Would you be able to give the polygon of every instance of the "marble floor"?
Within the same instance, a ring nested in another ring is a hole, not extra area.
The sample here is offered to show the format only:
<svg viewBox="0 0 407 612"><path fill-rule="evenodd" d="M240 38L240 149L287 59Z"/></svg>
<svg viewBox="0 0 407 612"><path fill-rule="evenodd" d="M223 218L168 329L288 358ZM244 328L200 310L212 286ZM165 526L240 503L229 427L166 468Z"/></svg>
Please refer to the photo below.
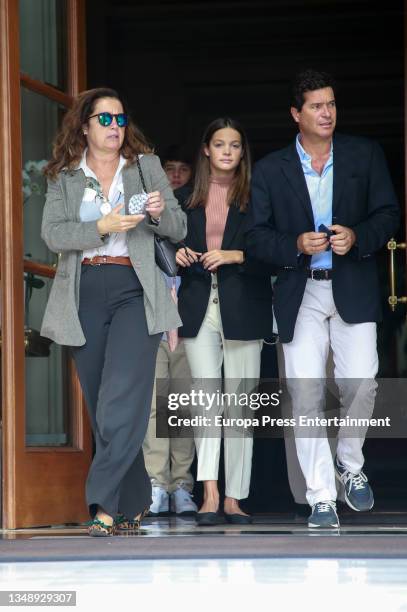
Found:
<svg viewBox="0 0 407 612"><path fill-rule="evenodd" d="M111 610L118 612L142 609L172 612L196 612L212 610L248 611L255 605L256 609L283 608L284 612L326 609L330 612L338 610L361 611L407 612L407 552L405 558L365 558L363 550L363 538L373 534L387 542L396 536L398 540L407 538L407 520L405 514L382 514L363 519L344 516L340 533L330 532L316 535L325 538L356 536L360 539L360 558L285 558L283 553L280 558L131 559L115 560L68 561L2 562L0 555L0 597L3 591L76 591L76 610L87 611ZM291 540L312 534L307 529L304 517L270 516L256 516L255 523L237 531L230 525L198 530L191 518L184 519L172 517L146 520L139 535L146 544L160 537L168 538L169 547L178 538L194 535L211 534L215 540L218 536L242 534L242 542L260 534L265 538L286 536ZM78 538L83 541L87 537L83 526L55 526L46 528L0 532L4 542L12 540L29 540L45 546L51 538L69 541Z"/></svg>
<svg viewBox="0 0 407 612"><path fill-rule="evenodd" d="M0 590L76 591L76 610L165 610L172 612L215 610L249 610L255 605L257 609L283 608L284 612L324 609L331 611L358 610L389 612L407 611L407 560L286 559L232 560L117 561L0 564Z"/></svg>

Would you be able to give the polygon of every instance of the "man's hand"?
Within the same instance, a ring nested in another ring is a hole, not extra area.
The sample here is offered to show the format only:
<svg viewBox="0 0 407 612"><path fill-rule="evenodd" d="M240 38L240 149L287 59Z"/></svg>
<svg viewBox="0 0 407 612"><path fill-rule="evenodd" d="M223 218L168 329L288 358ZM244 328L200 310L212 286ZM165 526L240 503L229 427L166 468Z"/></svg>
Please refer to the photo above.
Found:
<svg viewBox="0 0 407 612"><path fill-rule="evenodd" d="M306 232L299 235L297 239L297 247L298 251L307 255L314 255L325 251L328 245L328 242L326 233L320 232Z"/></svg>
<svg viewBox="0 0 407 612"><path fill-rule="evenodd" d="M344 255L351 249L354 244L356 240L356 235L352 229L341 225L335 224L328 228L335 232L335 235L331 236L330 241L333 252L338 255Z"/></svg>

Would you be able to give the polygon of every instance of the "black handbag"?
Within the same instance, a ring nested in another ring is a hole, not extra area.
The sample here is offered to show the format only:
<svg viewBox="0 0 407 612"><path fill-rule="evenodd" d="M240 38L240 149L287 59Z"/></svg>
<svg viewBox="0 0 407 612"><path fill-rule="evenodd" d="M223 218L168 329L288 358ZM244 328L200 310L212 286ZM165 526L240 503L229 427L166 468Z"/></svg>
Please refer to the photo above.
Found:
<svg viewBox="0 0 407 612"><path fill-rule="evenodd" d="M24 339L25 355L31 357L48 357L50 354L50 345L52 344L52 340L41 336L39 331L32 328L24 328ZM2 346L2 337L0 332L0 356L1 358Z"/></svg>
<svg viewBox="0 0 407 612"><path fill-rule="evenodd" d="M46 284L40 279L35 277L34 273L25 273L25 316L24 339L25 355L29 357L48 357L50 354L50 346L53 341L48 338L41 336L39 331L33 328L28 325L29 313L29 304L32 294L33 288L41 289ZM0 356L2 349L2 342L1 329L0 332Z"/></svg>
<svg viewBox="0 0 407 612"><path fill-rule="evenodd" d="M53 341L45 337L41 336L39 331L35 329L26 327L24 330L24 338L25 352L26 356L35 357L48 357L50 354L50 346Z"/></svg>
<svg viewBox="0 0 407 612"><path fill-rule="evenodd" d="M162 237L154 234L155 261L157 266L169 277L175 277L177 274L176 256L177 246L172 243L168 238ZM140 177L144 192L148 194L139 160L139 156L136 156L136 160Z"/></svg>

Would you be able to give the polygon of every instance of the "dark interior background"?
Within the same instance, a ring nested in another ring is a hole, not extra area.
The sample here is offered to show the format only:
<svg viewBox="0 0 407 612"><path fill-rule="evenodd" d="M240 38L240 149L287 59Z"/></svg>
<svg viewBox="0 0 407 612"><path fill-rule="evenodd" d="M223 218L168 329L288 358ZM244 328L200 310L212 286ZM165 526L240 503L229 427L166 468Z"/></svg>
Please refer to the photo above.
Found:
<svg viewBox="0 0 407 612"><path fill-rule="evenodd" d="M338 82L339 130L374 137L384 145L396 181L400 184L403 171L403 0L391 0L385 3L375 0L215 0L180 2L173 0L87 0L88 86L109 85L117 88L129 102L136 121L159 148L178 142L198 143L204 126L218 116L229 115L240 120L247 129L255 159L284 145L295 134L289 111L290 80L297 70L311 66L332 72Z"/></svg>
<svg viewBox="0 0 407 612"><path fill-rule="evenodd" d="M134 119L161 153L170 144L185 143L195 150L206 123L219 116L227 115L240 120L246 128L255 160L272 150L285 146L296 134L289 112L291 78L299 69L313 67L331 72L337 80L338 131L371 137L382 143L401 204L404 210L404 0L379 1L375 0L215 0L178 2L174 0L87 0L88 87L109 86L117 89L128 101ZM405 441L367 440L365 447L367 471L375 487L378 509L406 509L405 479L407 470ZM284 468L285 455L282 440L256 440L253 467L252 492L248 505L254 511L286 510L293 507ZM390 313L387 304L387 253L383 251L380 268L382 279L385 319L379 330L379 345L382 376L407 376L404 363L397 356L395 336L405 321L405 309ZM264 374L275 374L274 351L268 348L264 355ZM404 263L399 256L400 292L403 285ZM399 237L404 238L404 222Z"/></svg>

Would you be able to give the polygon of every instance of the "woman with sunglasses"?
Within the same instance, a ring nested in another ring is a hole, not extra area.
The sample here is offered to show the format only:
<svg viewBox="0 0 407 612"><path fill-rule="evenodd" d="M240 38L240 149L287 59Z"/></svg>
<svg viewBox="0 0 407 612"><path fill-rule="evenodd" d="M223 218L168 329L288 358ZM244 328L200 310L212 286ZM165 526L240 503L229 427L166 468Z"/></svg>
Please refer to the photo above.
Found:
<svg viewBox="0 0 407 612"><path fill-rule="evenodd" d="M184 343L193 379L205 379L205 390L215 394L221 385L223 367L224 382L223 391L230 394L249 392L257 383L260 373L260 357L263 339L272 334L272 295L269 270L257 262L246 260L244 232L249 193L250 169L250 155L247 137L238 122L228 118L221 118L212 122L205 130L197 162L193 191L186 204L188 230L184 248L177 250L177 259L181 272L181 282L178 305L183 324L179 334L184 337ZM212 525L224 522L242 524L251 522L251 517L242 511L238 501L248 497L250 483L253 440L247 433L229 427L224 429L225 492L224 507L224 518L219 512L218 472L221 440L219 428L204 427L196 432L195 440L198 459L197 480L204 481L204 502L196 517L199 525ZM242 415L238 405L215 405L208 410L208 406L200 407L214 424L215 415L235 418Z"/></svg>
<svg viewBox="0 0 407 612"><path fill-rule="evenodd" d="M130 119L120 97L113 89L98 88L81 93L65 116L54 145L52 158L45 170L48 180L48 189L42 224L42 236L49 248L59 254L59 262L43 321L42 334L60 344L70 346L86 401L95 440L96 450L86 483L86 496L91 518L89 534L93 536L111 536L116 530L137 528L143 515L151 505L151 484L144 465L142 446L148 423L153 387L156 355L162 332L180 325L179 316L154 257L154 235L166 236L175 242L183 239L185 232L185 216L174 197L158 158L153 154L143 135ZM141 173L149 193L143 192Z"/></svg>

